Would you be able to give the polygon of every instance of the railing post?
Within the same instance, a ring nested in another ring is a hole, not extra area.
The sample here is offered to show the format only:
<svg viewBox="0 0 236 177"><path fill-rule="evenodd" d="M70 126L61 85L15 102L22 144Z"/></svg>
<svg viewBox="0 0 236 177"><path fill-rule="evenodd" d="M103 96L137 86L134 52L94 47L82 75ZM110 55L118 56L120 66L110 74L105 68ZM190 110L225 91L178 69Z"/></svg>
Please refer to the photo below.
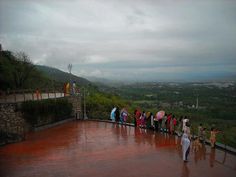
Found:
<svg viewBox="0 0 236 177"><path fill-rule="evenodd" d="M32 90L32 88L30 91L32 95L32 100L34 100L34 94Z"/></svg>
<svg viewBox="0 0 236 177"><path fill-rule="evenodd" d="M48 98L49 100L49 89L47 89Z"/></svg>
<svg viewBox="0 0 236 177"><path fill-rule="evenodd" d="M25 90L23 90L23 96L25 102Z"/></svg>
<svg viewBox="0 0 236 177"><path fill-rule="evenodd" d="M42 100L42 96L43 90L41 90L39 94L40 94L40 100Z"/></svg>
<svg viewBox="0 0 236 177"><path fill-rule="evenodd" d="M5 122L6 134L6 141L7 139L7 138L9 134L8 129L8 125L6 120Z"/></svg>
<svg viewBox="0 0 236 177"><path fill-rule="evenodd" d="M7 92L4 92L4 98L6 104L7 101Z"/></svg>
<svg viewBox="0 0 236 177"><path fill-rule="evenodd" d="M14 92L14 102L16 102L16 91L14 90L13 94Z"/></svg>

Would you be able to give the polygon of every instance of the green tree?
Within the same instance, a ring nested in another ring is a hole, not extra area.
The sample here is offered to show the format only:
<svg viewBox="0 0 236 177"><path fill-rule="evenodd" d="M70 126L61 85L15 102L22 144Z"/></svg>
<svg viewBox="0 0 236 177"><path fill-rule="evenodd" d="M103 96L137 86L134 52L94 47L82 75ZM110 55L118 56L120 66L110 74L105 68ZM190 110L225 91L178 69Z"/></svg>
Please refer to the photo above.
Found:
<svg viewBox="0 0 236 177"><path fill-rule="evenodd" d="M23 52L19 52L14 55L14 56L16 60L14 61L15 63L13 74L14 81L16 89L17 88L23 88L25 87L27 82L34 70L34 66L30 60L29 56Z"/></svg>

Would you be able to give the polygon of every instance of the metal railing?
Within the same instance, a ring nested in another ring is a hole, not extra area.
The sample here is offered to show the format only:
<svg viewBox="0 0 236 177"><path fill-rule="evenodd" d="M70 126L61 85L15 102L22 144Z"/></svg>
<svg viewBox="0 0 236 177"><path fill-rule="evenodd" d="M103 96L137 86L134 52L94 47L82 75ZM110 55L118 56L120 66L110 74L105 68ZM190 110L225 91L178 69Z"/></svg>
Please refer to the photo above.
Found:
<svg viewBox="0 0 236 177"><path fill-rule="evenodd" d="M68 96L70 95L68 94L63 93L63 90L49 89L44 89L36 90L30 89L26 89L24 90L12 90L5 92L7 91L1 91L0 96L0 103L12 103L21 102L29 100L38 100L45 99L58 98Z"/></svg>

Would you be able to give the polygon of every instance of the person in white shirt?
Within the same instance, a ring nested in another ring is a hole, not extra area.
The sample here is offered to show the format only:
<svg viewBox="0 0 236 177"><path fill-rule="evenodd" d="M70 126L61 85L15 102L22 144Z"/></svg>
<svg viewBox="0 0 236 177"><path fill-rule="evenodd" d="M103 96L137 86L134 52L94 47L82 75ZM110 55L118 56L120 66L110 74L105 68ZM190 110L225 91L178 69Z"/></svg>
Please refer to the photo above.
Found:
<svg viewBox="0 0 236 177"><path fill-rule="evenodd" d="M186 123L183 135L182 136L181 142L183 155L183 161L186 162L187 162L187 158L189 154L190 150L190 137L191 139L190 134L190 126L189 122L186 122Z"/></svg>
<svg viewBox="0 0 236 177"><path fill-rule="evenodd" d="M186 123L189 122L189 119L187 119L186 115L182 121L183 121L182 132L183 130L183 133L186 128Z"/></svg>

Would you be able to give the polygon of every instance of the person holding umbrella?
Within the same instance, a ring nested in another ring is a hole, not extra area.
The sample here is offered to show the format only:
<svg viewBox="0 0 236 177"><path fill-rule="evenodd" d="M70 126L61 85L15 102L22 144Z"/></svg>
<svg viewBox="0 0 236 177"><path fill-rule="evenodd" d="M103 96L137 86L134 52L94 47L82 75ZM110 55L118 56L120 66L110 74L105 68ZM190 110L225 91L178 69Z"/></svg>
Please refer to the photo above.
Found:
<svg viewBox="0 0 236 177"><path fill-rule="evenodd" d="M165 115L165 111L161 110L163 111L160 111L156 113L155 122L155 130L158 131L160 125L161 128L161 125L162 119Z"/></svg>
<svg viewBox="0 0 236 177"><path fill-rule="evenodd" d="M165 113L164 117L162 119L162 129L161 127L162 132L165 132L166 130L166 126L167 118L167 114Z"/></svg>
<svg viewBox="0 0 236 177"><path fill-rule="evenodd" d="M154 129L154 117L152 111L150 116L151 120L151 129L155 130Z"/></svg>
<svg viewBox="0 0 236 177"><path fill-rule="evenodd" d="M111 112L110 117L110 119L113 121L111 122L115 122L115 115L116 107L114 107Z"/></svg>

